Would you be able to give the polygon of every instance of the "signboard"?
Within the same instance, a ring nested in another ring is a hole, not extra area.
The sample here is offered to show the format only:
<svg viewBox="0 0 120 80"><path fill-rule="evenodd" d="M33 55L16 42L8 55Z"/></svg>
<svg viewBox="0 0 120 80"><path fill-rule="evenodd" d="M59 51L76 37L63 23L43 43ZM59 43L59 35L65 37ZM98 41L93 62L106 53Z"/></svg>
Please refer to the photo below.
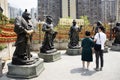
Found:
<svg viewBox="0 0 120 80"><path fill-rule="evenodd" d="M73 19L63 18L61 18L59 22L60 25L72 25ZM84 25L84 20L82 19L75 19L77 24L77 25L81 26L79 25Z"/></svg>

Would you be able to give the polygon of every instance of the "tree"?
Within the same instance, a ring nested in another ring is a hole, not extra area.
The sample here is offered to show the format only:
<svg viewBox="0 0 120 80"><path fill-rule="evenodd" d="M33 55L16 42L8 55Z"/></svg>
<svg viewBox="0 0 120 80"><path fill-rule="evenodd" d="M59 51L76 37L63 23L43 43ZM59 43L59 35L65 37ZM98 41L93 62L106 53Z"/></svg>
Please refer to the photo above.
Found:
<svg viewBox="0 0 120 80"><path fill-rule="evenodd" d="M8 18L6 16L1 13L0 14L0 24L6 24L8 22Z"/></svg>
<svg viewBox="0 0 120 80"><path fill-rule="evenodd" d="M14 24L15 19L11 18L9 21L9 23Z"/></svg>
<svg viewBox="0 0 120 80"><path fill-rule="evenodd" d="M88 20L88 16L80 16L80 19L83 19L84 21L85 26L90 24L90 21Z"/></svg>

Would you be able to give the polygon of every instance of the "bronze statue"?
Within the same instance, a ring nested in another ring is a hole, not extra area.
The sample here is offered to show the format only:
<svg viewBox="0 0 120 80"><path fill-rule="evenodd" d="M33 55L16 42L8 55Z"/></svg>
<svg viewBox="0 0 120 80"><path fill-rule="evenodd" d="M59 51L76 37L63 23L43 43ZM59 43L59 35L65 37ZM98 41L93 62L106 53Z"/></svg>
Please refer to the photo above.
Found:
<svg viewBox="0 0 120 80"><path fill-rule="evenodd" d="M56 51L56 49L54 47L54 42L53 42L56 36L57 32L53 30L54 27L52 23L53 21L53 20L51 16L46 16L46 21L43 25L42 27L42 31L45 32L44 39L44 40L40 49L40 52L43 53L50 53L54 51Z"/></svg>
<svg viewBox="0 0 120 80"><path fill-rule="evenodd" d="M32 38L32 34L34 31L33 27L30 21L31 17L30 18L30 13L27 12L27 9L23 12L22 17L20 17L20 16L15 19L15 21L14 26L15 24L14 30L17 35L17 39L15 44L16 48L14 53L13 56L12 60L12 64L19 65L33 64L35 60L30 58L33 56L30 54L30 46Z"/></svg>
<svg viewBox="0 0 120 80"><path fill-rule="evenodd" d="M70 29L69 33L69 37L70 41L68 45L68 48L80 48L79 43L79 32L81 31L82 27L83 26L78 27L76 24L76 22L77 21L73 20L73 24Z"/></svg>
<svg viewBox="0 0 120 80"><path fill-rule="evenodd" d="M115 34L115 39L113 43L113 45L118 44L120 44L120 23L118 23L120 22L116 23L116 27L113 28L113 34Z"/></svg>

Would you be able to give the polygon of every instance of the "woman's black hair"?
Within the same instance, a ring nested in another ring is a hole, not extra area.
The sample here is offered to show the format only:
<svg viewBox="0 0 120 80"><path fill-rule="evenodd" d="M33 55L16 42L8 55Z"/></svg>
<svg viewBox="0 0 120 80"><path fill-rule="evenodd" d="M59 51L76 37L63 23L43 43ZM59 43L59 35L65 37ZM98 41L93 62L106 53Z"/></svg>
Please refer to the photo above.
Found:
<svg viewBox="0 0 120 80"><path fill-rule="evenodd" d="M103 26L97 27L102 30L101 31L105 32L105 28Z"/></svg>
<svg viewBox="0 0 120 80"><path fill-rule="evenodd" d="M85 34L86 36L90 36L90 31L86 31Z"/></svg>

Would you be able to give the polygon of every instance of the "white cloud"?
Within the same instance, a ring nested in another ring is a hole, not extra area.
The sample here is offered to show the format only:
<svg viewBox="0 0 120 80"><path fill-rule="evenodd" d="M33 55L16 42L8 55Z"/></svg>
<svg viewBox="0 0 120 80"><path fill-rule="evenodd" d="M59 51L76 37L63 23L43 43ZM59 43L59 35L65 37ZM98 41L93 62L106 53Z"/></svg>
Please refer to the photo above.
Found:
<svg viewBox="0 0 120 80"><path fill-rule="evenodd" d="M28 9L29 12L31 8L37 8L37 0L8 0L8 2L9 2L11 6L18 8L19 8L23 9L21 10Z"/></svg>

